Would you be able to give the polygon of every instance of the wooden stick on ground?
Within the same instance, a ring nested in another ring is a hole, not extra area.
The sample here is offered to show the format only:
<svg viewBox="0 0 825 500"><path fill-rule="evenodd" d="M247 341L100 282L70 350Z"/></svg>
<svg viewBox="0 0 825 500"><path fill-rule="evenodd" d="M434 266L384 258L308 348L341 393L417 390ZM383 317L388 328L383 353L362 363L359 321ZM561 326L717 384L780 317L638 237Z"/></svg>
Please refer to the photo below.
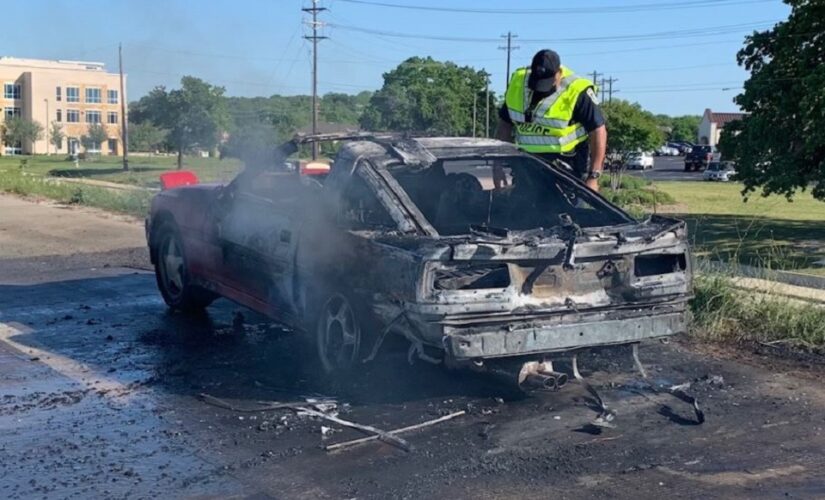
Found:
<svg viewBox="0 0 825 500"><path fill-rule="evenodd" d="M423 428L452 419L465 414L466 412L462 410L439 418L406 427L393 430L387 433L391 435L395 435ZM366 437L329 445L325 446L325 451L332 451L361 444L379 439L379 436L375 435Z"/></svg>
<svg viewBox="0 0 825 500"><path fill-rule="evenodd" d="M385 442L396 446L408 452L412 451L412 447L408 442L385 431L366 425L355 423L308 408L300 406L294 406L292 410L304 412L310 415L320 417L338 424L374 434L374 436L370 436L371 439L379 439Z"/></svg>

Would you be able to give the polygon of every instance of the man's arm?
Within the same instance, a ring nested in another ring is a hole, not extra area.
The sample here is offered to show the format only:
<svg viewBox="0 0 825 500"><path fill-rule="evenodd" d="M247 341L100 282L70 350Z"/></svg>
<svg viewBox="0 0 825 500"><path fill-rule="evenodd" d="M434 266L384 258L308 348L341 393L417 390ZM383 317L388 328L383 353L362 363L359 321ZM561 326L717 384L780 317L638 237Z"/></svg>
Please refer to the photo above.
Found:
<svg viewBox="0 0 825 500"><path fill-rule="evenodd" d="M513 142L513 128L512 124L505 121L500 118L499 117L497 129L496 138L502 141L509 142Z"/></svg>
<svg viewBox="0 0 825 500"><path fill-rule="evenodd" d="M601 125L589 133L590 167L592 172L602 172L605 158L607 141L607 133L605 125ZM595 191L598 191L598 179L587 179L586 185Z"/></svg>

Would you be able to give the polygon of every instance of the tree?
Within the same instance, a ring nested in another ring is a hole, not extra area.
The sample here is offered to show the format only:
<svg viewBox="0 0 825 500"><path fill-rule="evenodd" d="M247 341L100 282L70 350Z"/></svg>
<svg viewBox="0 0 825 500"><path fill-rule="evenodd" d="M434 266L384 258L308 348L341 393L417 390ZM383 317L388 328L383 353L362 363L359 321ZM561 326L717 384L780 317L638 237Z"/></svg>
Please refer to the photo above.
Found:
<svg viewBox="0 0 825 500"><path fill-rule="evenodd" d="M277 133L272 123L260 122L245 122L240 128L236 128L230 135L229 139L222 147L221 151L222 155L238 158L247 166L258 167L270 165L274 158L273 153L277 144Z"/></svg>
<svg viewBox="0 0 825 500"><path fill-rule="evenodd" d="M191 77L183 77L181 81L182 88L169 92L168 99L169 107L166 114L166 127L169 131L169 139L178 152L177 169L182 168L182 153L195 145L205 149L210 149L216 145L219 140L220 133L225 131L229 125L229 119L223 95L225 91L224 87L213 86L197 78Z"/></svg>
<svg viewBox="0 0 825 500"><path fill-rule="evenodd" d="M87 133L81 137L81 142L87 152L95 151L99 154L102 143L108 139L108 135L104 127L99 123L93 123L88 126Z"/></svg>
<svg viewBox="0 0 825 500"><path fill-rule="evenodd" d="M167 140L178 153L177 164L178 169L182 168L182 155L196 146L206 149L211 149L217 144L222 133L229 128L229 115L227 111L223 87L213 86L202 80L191 76L184 76L181 81L181 88L167 92L164 87L157 87L133 106L139 122L147 120L168 131Z"/></svg>
<svg viewBox="0 0 825 500"><path fill-rule="evenodd" d="M28 120L15 116L6 119L3 128L2 134L3 142L10 145L19 144L40 140L43 136L44 128L39 122Z"/></svg>
<svg viewBox="0 0 825 500"><path fill-rule="evenodd" d="M698 131L701 120L701 116L695 115L685 115L671 118L671 132L667 140L678 142L689 142L693 143L697 142Z"/></svg>
<svg viewBox="0 0 825 500"><path fill-rule="evenodd" d="M631 103L624 100L614 99L611 103L603 104L602 109L605 116L608 133L608 149L612 152L626 153L639 150L648 151L658 148L664 140L664 134L655 116L641 107L638 103Z"/></svg>
<svg viewBox="0 0 825 500"><path fill-rule="evenodd" d="M63 141L65 136L62 130L62 126L56 122L52 122L49 129L49 140L50 144L54 146L57 152L62 146Z"/></svg>
<svg viewBox="0 0 825 500"><path fill-rule="evenodd" d="M425 58L413 57L403 62L390 72L384 74L384 83L381 89L373 94L360 120L361 128L377 130L413 131L441 135L469 135L473 128L472 114L474 99L478 105L476 129L484 130L484 92L487 75L470 67L459 67L455 63L436 61L430 57ZM496 114L491 112L491 123L495 123ZM495 103L494 96L490 95L491 103Z"/></svg>
<svg viewBox="0 0 825 500"><path fill-rule="evenodd" d="M748 114L742 120L728 124L724 129L721 144L723 156L737 160L737 175L744 183L743 196L760 188L764 196L775 193L782 194L791 199L797 190L805 190L810 187L815 198L825 201L825 76L825 38L824 34L825 2L809 0L785 0L791 7L789 18L766 31L754 33L746 38L745 46L737 54L738 63L751 73L744 86L744 92L735 97L735 102Z"/></svg>
<svg viewBox="0 0 825 500"><path fill-rule="evenodd" d="M166 138L166 132L153 124L149 121L145 121L138 123L131 122L128 124L129 130L129 149L133 151L153 151L161 147Z"/></svg>

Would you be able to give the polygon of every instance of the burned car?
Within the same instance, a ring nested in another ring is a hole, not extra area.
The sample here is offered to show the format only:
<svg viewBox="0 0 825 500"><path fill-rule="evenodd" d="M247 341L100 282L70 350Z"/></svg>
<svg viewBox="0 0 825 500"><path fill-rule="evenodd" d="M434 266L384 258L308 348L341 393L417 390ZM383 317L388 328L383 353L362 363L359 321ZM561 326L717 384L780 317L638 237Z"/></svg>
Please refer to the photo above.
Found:
<svg viewBox="0 0 825 500"><path fill-rule="evenodd" d="M409 356L454 367L496 370L509 366L516 383L558 384L548 360L592 347L631 344L684 331L691 281L689 250L684 222L656 215L640 223L558 167L518 150L511 144L489 139L449 138L415 138L358 134L346 137L302 136L281 147L279 154L285 157L301 144L334 139L342 142L327 176L319 178L277 168L246 168L228 185L194 185L165 190L154 198L145 229L160 291L169 307L187 310L203 308L220 295L313 335L322 368L329 373L343 372L378 355L387 336L399 335L409 342Z"/></svg>

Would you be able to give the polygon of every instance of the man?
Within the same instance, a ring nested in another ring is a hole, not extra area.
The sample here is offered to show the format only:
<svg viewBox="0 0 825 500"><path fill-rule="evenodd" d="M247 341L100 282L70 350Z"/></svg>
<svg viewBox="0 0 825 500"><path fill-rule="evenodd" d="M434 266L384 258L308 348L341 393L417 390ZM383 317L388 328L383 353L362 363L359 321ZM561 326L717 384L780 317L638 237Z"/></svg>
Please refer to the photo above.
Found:
<svg viewBox="0 0 825 500"><path fill-rule="evenodd" d="M500 110L497 138L515 143L519 148L548 160L559 159L569 164L590 189L598 192L598 180L602 173L606 149L607 135L604 118L599 107L593 82L577 76L569 69L561 65L559 55L553 50L541 50L534 56L530 67L517 69L510 80L504 103Z"/></svg>

